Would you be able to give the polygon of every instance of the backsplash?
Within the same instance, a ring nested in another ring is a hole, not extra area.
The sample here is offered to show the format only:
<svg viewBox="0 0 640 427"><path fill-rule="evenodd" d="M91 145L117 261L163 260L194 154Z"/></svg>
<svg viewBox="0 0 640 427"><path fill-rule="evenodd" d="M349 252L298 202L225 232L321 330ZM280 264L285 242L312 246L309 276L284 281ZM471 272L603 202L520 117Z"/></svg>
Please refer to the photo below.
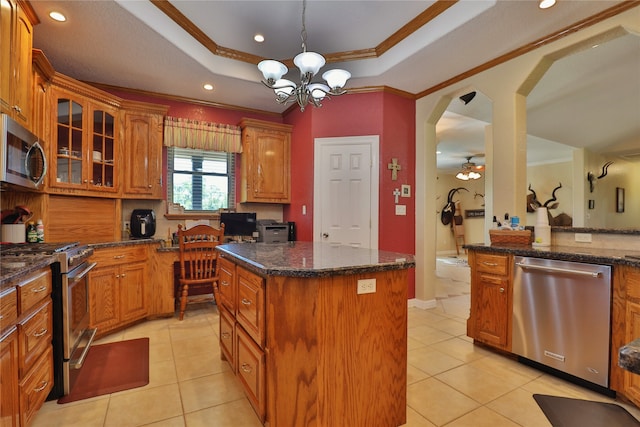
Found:
<svg viewBox="0 0 640 427"><path fill-rule="evenodd" d="M564 230L559 230L553 227L551 239L552 245L576 247L596 247L606 249L614 249L640 251L640 230L611 230L571 228ZM589 235L591 242L577 241L575 240L589 240Z"/></svg>

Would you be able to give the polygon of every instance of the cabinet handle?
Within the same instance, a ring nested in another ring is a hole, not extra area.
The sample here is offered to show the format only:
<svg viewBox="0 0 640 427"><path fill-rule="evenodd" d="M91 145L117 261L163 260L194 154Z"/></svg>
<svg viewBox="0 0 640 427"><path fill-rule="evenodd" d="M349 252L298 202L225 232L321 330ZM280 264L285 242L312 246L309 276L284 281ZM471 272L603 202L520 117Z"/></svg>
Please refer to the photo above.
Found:
<svg viewBox="0 0 640 427"><path fill-rule="evenodd" d="M242 371L246 373L250 373L252 372L252 368L251 365L244 363L241 366Z"/></svg>
<svg viewBox="0 0 640 427"><path fill-rule="evenodd" d="M222 286L229 286L229 282L225 280L224 279L221 283Z"/></svg>
<svg viewBox="0 0 640 427"><path fill-rule="evenodd" d="M152 188L152 185L150 184L149 183L148 188Z"/></svg>
<svg viewBox="0 0 640 427"><path fill-rule="evenodd" d="M33 389L34 392L40 392L44 390L47 386L48 385L48 381L42 381L41 384L43 384L39 387Z"/></svg>
<svg viewBox="0 0 640 427"><path fill-rule="evenodd" d="M247 306L251 305L251 301L246 299L247 298L243 298L241 301L242 304Z"/></svg>
<svg viewBox="0 0 640 427"><path fill-rule="evenodd" d="M487 261L481 263L487 266L490 266L495 267L499 265L496 263L485 262Z"/></svg>
<svg viewBox="0 0 640 427"><path fill-rule="evenodd" d="M119 278L120 278L120 275L118 274L114 277Z"/></svg>
<svg viewBox="0 0 640 427"><path fill-rule="evenodd" d="M44 328L38 332L33 334L34 337L40 337L45 335L48 331L48 329Z"/></svg>
<svg viewBox="0 0 640 427"><path fill-rule="evenodd" d="M124 273L119 276L122 278L126 277L126 274Z"/></svg>
<svg viewBox="0 0 640 427"><path fill-rule="evenodd" d="M505 292L505 288L504 287L500 287L499 290L500 293L504 293Z"/></svg>
<svg viewBox="0 0 640 427"><path fill-rule="evenodd" d="M45 285L44 285L40 287L35 289L32 289L32 293L39 293L47 290L47 286Z"/></svg>
<svg viewBox="0 0 640 427"><path fill-rule="evenodd" d="M225 339L229 339L231 337L230 333L226 332L222 333L222 338Z"/></svg>
<svg viewBox="0 0 640 427"><path fill-rule="evenodd" d="M21 107L17 105L12 106L13 110L19 113L23 112L22 111Z"/></svg>
<svg viewBox="0 0 640 427"><path fill-rule="evenodd" d="M119 255L112 257L115 259L121 259L125 257L124 253L123 255Z"/></svg>

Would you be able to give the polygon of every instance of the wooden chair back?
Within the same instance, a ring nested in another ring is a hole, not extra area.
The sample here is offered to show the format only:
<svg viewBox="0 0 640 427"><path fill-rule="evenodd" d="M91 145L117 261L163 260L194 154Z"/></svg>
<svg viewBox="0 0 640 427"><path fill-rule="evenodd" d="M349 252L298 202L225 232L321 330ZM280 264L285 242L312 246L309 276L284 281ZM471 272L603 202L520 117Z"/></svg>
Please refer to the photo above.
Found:
<svg viewBox="0 0 640 427"><path fill-rule="evenodd" d="M178 229L178 242L180 258L180 285L181 291L180 308L180 321L183 318L190 286L210 286L211 293L215 296L217 289L216 263L218 254L214 247L223 242L224 234L224 223L218 229L207 225L197 225L186 230L179 224Z"/></svg>

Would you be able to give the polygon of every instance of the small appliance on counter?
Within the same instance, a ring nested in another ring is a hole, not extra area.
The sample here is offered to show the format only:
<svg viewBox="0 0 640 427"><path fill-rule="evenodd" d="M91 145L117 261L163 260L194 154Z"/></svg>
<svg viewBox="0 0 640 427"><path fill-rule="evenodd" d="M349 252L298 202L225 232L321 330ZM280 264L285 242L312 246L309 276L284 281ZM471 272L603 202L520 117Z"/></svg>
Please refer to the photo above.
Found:
<svg viewBox="0 0 640 427"><path fill-rule="evenodd" d="M134 209L131 214L130 225L131 236L135 238L150 238L155 234L156 226L156 220L154 211L150 209Z"/></svg>
<svg viewBox="0 0 640 427"><path fill-rule="evenodd" d="M282 223L278 223L274 220L271 219L257 220L257 229L259 233L258 241L266 243L283 243L288 241L289 225Z"/></svg>

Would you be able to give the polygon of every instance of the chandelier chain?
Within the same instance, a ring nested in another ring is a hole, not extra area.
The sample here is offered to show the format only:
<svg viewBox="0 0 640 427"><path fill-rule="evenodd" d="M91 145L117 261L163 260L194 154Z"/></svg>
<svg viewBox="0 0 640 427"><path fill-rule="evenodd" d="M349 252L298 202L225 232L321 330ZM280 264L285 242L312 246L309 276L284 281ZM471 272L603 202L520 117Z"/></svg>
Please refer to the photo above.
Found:
<svg viewBox="0 0 640 427"><path fill-rule="evenodd" d="M303 0L302 19L302 27L301 34L302 44L302 48L303 52L306 52L306 43L307 35L305 22L306 14L306 0Z"/></svg>

